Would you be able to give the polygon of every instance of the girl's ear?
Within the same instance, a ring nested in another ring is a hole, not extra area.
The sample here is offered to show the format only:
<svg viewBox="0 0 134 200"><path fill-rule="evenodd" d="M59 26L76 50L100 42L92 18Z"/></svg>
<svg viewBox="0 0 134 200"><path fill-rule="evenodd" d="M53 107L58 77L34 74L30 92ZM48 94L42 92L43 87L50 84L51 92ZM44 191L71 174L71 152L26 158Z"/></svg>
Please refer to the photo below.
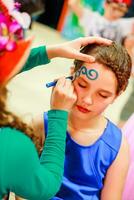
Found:
<svg viewBox="0 0 134 200"><path fill-rule="evenodd" d="M74 66L71 66L70 69L70 74L73 75L74 73Z"/></svg>

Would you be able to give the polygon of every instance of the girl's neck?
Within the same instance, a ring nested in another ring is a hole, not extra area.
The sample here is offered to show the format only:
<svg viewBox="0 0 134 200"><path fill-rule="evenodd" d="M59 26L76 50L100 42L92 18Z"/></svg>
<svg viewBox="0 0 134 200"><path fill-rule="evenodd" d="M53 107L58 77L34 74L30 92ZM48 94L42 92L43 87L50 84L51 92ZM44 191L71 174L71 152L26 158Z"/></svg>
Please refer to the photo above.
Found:
<svg viewBox="0 0 134 200"><path fill-rule="evenodd" d="M89 120L81 119L75 115L74 117L72 113L70 113L69 116L69 126L75 130L77 131L81 131L85 132L87 129L89 132L90 128L92 130L97 130L102 128L104 124L104 121L106 121L103 116L98 116L93 118Z"/></svg>
<svg viewBox="0 0 134 200"><path fill-rule="evenodd" d="M72 116L74 115L72 114L69 115L69 119L68 128L69 134L74 141L80 145L84 146L88 146L94 144L98 139L104 132L105 129L107 125L107 120L102 116L97 117L89 120L84 120L80 119L76 116Z"/></svg>

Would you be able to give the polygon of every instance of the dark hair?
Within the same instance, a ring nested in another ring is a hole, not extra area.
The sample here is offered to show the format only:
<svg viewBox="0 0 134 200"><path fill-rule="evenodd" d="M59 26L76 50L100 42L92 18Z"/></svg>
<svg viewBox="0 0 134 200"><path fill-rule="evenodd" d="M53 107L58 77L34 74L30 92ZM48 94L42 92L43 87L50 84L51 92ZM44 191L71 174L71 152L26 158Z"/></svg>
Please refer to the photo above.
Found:
<svg viewBox="0 0 134 200"><path fill-rule="evenodd" d="M114 42L110 45L91 44L82 48L80 52L84 53L85 54L91 55L95 57L96 61L97 62L111 69L114 73L117 79L118 83L117 93L119 93L121 91L126 89L131 72L132 64L131 58L128 53L126 49L121 45ZM83 61L76 60L74 61L75 67L75 71L76 71L82 66L83 62Z"/></svg>
<svg viewBox="0 0 134 200"><path fill-rule="evenodd" d="M41 141L41 139L37 136L35 134L33 129L31 128L33 127L28 126L26 123L22 122L22 120L14 114L7 110L6 106L7 94L8 92L6 87L4 87L0 86L0 128L5 127L9 127L14 128L21 131L29 137L31 138L31 139L34 143L36 147L39 154L40 154L42 146Z"/></svg>

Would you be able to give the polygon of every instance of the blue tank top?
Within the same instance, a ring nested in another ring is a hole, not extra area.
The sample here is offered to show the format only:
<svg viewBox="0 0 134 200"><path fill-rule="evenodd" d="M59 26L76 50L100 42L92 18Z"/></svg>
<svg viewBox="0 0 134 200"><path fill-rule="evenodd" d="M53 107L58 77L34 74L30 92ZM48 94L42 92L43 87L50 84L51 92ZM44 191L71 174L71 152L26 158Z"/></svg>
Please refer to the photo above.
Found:
<svg viewBox="0 0 134 200"><path fill-rule="evenodd" d="M71 138L69 133L67 131L66 148L65 160L64 169L64 173L61 187L59 191L56 196L51 199L54 200L99 200L100 198L101 189L103 188L104 179L106 175L107 170L112 163L115 159L117 155L120 148L122 136L120 129L113 124L113 123L108 120L107 126L103 133L97 141L93 144L89 146L83 146L78 144ZM44 117L45 127L45 131L47 134L47 114L46 112Z"/></svg>

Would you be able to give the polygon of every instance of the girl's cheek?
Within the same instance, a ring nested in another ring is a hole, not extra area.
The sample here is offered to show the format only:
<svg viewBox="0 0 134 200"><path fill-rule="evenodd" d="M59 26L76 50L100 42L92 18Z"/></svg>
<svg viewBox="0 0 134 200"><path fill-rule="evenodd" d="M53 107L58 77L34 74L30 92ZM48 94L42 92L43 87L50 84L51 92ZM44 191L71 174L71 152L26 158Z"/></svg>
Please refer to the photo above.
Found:
<svg viewBox="0 0 134 200"><path fill-rule="evenodd" d="M107 108L109 104L108 102L98 102L97 107L97 108L100 113L104 111L105 111L106 107Z"/></svg>

